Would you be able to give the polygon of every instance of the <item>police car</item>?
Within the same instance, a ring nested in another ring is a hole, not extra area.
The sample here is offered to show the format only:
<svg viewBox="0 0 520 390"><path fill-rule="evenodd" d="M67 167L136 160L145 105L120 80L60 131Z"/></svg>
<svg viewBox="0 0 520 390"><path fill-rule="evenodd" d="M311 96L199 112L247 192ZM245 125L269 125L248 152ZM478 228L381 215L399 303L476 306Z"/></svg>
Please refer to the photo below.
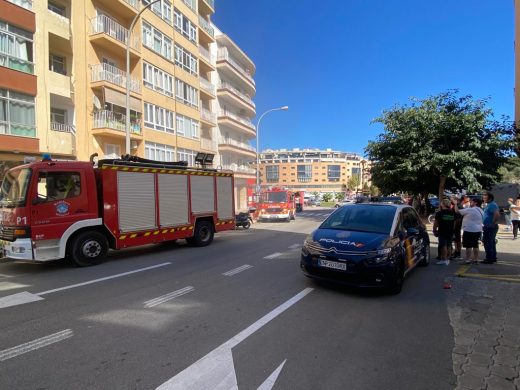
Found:
<svg viewBox="0 0 520 390"><path fill-rule="evenodd" d="M378 287L387 289L390 293L400 293L406 274L418 265L427 266L430 262L430 244L426 228L414 209L406 205L361 203L346 205L338 209L323 222L320 227L308 236L302 248L300 267L305 275L312 278L361 287Z"/></svg>

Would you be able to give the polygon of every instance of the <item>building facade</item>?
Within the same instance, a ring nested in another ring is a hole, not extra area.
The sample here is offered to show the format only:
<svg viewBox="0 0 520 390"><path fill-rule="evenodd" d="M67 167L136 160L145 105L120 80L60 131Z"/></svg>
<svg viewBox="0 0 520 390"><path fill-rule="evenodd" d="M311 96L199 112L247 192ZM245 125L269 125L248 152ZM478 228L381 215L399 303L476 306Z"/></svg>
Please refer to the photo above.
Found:
<svg viewBox="0 0 520 390"><path fill-rule="evenodd" d="M212 46L212 51L216 60L216 71L214 82L217 87L217 99L216 103L217 121L218 165L224 169L229 169L235 171L235 192L236 206L239 211L247 208L247 186L256 176L256 172L250 163L256 160L256 149L251 146L251 142L256 136L256 129L251 119L256 115L256 106L252 99L256 92L256 86L253 78L255 71L255 64L238 46L231 38L216 28L216 42Z"/></svg>
<svg viewBox="0 0 520 390"><path fill-rule="evenodd" d="M313 149L282 149L278 150L265 150L260 155L260 184L262 188L275 187L283 187L288 189L309 192L327 193L346 192L349 186L349 180L353 177L357 177L357 188L351 188L355 191L359 191L366 185L371 185L369 171L369 162L357 154L338 151Z"/></svg>

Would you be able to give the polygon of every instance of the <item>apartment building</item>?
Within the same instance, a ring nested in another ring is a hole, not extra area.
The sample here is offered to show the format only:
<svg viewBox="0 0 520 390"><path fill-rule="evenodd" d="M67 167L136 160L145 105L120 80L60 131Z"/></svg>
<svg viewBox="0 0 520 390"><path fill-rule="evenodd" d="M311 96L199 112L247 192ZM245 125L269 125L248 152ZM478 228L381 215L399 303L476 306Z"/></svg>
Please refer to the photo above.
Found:
<svg viewBox="0 0 520 390"><path fill-rule="evenodd" d="M260 153L260 175L262 188L273 187L283 187L294 190L323 193L328 192L342 192L347 189L349 180L356 175L359 180L358 187L359 191L365 184L370 185L369 167L370 163L358 154L338 151L330 149L323 150L315 149L295 149L289 150L285 149L275 150L266 150Z"/></svg>
<svg viewBox="0 0 520 390"><path fill-rule="evenodd" d="M5 169L20 164L26 155L30 156L38 154L40 150L40 142L36 129L36 113L37 79L35 70L33 45L36 29L36 21L35 14L31 10L31 2L27 0L17 0L10 1L0 0L0 181Z"/></svg>
<svg viewBox="0 0 520 390"><path fill-rule="evenodd" d="M218 126L217 130L218 154L218 163L221 168L234 170L235 174L235 191L236 209L247 209L247 188L254 179L256 172L250 163L256 160L256 149L250 145L256 136L256 129L251 119L256 116L256 106L252 99L257 91L253 77L256 69L254 63L230 37L214 26L216 33L216 42L212 46L212 53L216 61L216 73L214 77L217 94L216 109Z"/></svg>

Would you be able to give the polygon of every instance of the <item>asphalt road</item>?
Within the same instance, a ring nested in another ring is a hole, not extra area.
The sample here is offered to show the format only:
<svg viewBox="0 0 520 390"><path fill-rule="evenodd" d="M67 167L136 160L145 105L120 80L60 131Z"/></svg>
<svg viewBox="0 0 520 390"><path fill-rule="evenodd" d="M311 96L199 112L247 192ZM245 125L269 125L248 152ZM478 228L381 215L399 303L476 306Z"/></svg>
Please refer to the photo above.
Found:
<svg viewBox="0 0 520 390"><path fill-rule="evenodd" d="M332 389L453 389L455 385L451 355L453 340L442 282L445 276L453 272L449 267L418 268L410 274L400 295L390 296L317 284L303 276L299 269L300 246L305 237L331 210L311 209L299 214L295 222L257 223L249 231L239 230L217 235L212 245L205 248L192 248L182 244L153 246L112 254L107 262L95 267L74 269L65 262L48 264L0 263L0 389L218 389Z"/></svg>

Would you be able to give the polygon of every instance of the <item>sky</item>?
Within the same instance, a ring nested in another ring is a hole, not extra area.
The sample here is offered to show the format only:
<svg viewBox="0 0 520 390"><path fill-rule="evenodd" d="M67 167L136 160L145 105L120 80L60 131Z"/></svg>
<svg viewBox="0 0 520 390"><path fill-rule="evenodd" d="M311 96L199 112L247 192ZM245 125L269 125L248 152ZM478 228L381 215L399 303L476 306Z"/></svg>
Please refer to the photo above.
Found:
<svg viewBox="0 0 520 390"><path fill-rule="evenodd" d="M279 0L216 0L213 22L236 42L256 64L255 78L257 93L254 98L258 115L271 108L288 105L290 110L270 113L262 119L259 135L260 150L286 148L331 148L335 150L363 153L369 140L375 140L384 128L379 124L371 124L372 120L397 104L406 104L410 97L424 98L453 88L478 98L491 98L489 105L497 116L506 115L512 118L514 113L514 4L513 0Z"/></svg>

